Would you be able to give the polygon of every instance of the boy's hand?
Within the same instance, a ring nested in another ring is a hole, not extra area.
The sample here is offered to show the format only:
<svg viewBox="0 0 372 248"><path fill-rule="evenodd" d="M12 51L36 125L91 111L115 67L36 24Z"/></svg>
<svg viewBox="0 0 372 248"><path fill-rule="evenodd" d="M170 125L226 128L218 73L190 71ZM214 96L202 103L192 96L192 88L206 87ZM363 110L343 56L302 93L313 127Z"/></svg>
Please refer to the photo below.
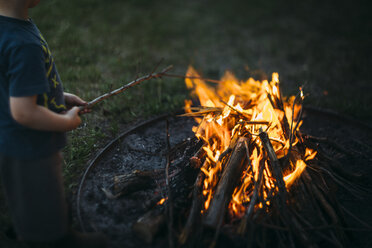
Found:
<svg viewBox="0 0 372 248"><path fill-rule="evenodd" d="M69 130L72 130L78 127L81 123L81 117L80 119L79 114L80 108L75 106L76 107L73 107L65 113L65 116L68 118L70 126L69 124Z"/></svg>
<svg viewBox="0 0 372 248"><path fill-rule="evenodd" d="M73 94L69 93L64 93L64 97L67 109L69 110L76 106L83 106L87 105L87 102L86 102L79 97ZM80 114L82 114L87 113L91 111L90 109L85 109L81 111L80 110Z"/></svg>

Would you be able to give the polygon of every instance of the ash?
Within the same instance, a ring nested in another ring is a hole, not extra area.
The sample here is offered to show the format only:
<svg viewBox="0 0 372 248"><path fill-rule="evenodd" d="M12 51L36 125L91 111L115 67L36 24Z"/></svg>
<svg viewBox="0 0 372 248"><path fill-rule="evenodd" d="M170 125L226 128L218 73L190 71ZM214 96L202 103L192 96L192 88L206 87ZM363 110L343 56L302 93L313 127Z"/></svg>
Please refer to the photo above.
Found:
<svg viewBox="0 0 372 248"><path fill-rule="evenodd" d="M135 170L143 171L164 169L166 165L166 122L164 118L147 125L139 127L124 137L109 150L88 175L84 188L81 203L82 215L86 229L103 232L110 237L110 247L168 247L168 242L165 230L158 235L151 245L144 242L141 237L137 237L132 230L132 226L135 221L149 210L143 203L157 195L162 198L166 193L159 180L157 187L135 192L116 199L108 199L102 189L111 187L114 176L130 173ZM346 215L346 225L352 229L361 229L366 228L355 217L372 226L372 214L370 210L372 203L372 198L370 193L372 189L372 183L369 179L372 175L372 134L371 130L353 123L329 116L306 111L304 117L304 123L302 127L302 132L313 136L324 137L348 150L350 154L345 153L328 144L319 142L318 147L327 153L333 159L337 161L348 171L363 175L358 186L364 188L366 192L356 196L341 188L335 189L337 198L345 209L353 215ZM179 117L177 118L169 118L170 125L169 130L172 150L171 159L171 174L187 164L191 156L196 152L194 135L191 129L196 124L192 119ZM372 247L372 239L369 232L349 232L354 247ZM240 239L224 241L222 236L217 247L222 247L227 241L230 247L241 247ZM185 194L185 203L189 199ZM318 247L323 247L321 240ZM163 172L161 176L166 178Z"/></svg>

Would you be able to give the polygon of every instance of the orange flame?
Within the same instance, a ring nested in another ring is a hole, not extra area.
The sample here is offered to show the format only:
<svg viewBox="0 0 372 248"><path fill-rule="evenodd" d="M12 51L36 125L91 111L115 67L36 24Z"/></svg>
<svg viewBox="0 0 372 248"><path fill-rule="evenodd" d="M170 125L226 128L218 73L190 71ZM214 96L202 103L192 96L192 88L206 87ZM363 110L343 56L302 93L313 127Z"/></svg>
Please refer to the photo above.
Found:
<svg viewBox="0 0 372 248"><path fill-rule="evenodd" d="M167 198L162 198L162 199L158 201L156 205L163 205L164 203L168 198L166 197Z"/></svg>
<svg viewBox="0 0 372 248"><path fill-rule="evenodd" d="M192 90L192 95L197 97L201 105L200 109L191 107L191 101L186 101L185 106L186 113L193 114L199 126L192 128L197 138L205 140L204 149L207 155L206 161L207 167L201 169L205 176L203 187L203 194L205 198L204 211L208 209L223 168L224 158L219 158L226 149L233 147L237 137L242 136L250 137L250 143L253 148L250 155L251 166L247 166L233 194L229 207L229 213L233 216L239 217L243 215L251 199L252 192L259 177L261 162L264 158L264 151L260 140L257 136L261 128L267 132L279 160L288 154L290 147L295 147L299 140L295 134L291 140L290 128L298 127L291 132L298 131L302 123L298 121L298 116L302 106L296 102L296 97L282 98L279 86L279 73L273 73L271 81L265 80L261 82L250 78L245 81L240 81L230 72L226 72L215 89L202 80L194 68L189 67L186 76L186 86ZM291 168L284 170L284 180L288 190L306 168L306 161L314 158L316 153L308 147L302 157L291 164ZM268 162L264 160L262 174L263 196L265 200L276 188L274 180ZM271 205L268 199L265 205ZM303 97L302 88L301 93L301 100Z"/></svg>

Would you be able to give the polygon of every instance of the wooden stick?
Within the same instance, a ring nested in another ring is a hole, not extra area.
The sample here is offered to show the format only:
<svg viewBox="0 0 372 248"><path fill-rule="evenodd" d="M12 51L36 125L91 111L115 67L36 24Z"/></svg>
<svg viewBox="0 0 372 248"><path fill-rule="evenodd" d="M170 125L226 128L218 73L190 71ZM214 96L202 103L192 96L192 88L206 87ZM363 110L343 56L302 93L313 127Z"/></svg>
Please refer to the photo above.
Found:
<svg viewBox="0 0 372 248"><path fill-rule="evenodd" d="M346 149L337 143L331 140L326 137L317 137L309 135L302 135L306 138L304 139L313 140L311 141L326 143L326 144L331 146L337 150L341 152L350 156L352 156L356 155L349 151L351 150Z"/></svg>
<svg viewBox="0 0 372 248"><path fill-rule="evenodd" d="M129 194L133 192L149 188L152 188L155 184L155 182L154 177L160 173L161 171L157 170L149 171L143 171L135 170L128 174L120 175L114 177L114 182L113 186L115 194L126 195L124 194Z"/></svg>
<svg viewBox="0 0 372 248"><path fill-rule="evenodd" d="M139 238L143 240L147 243L149 244L153 242L154 238L156 235L164 225L165 223L165 217L163 212L164 208L163 206L156 206L156 207L146 213L142 216L133 224L132 228L134 232Z"/></svg>
<svg viewBox="0 0 372 248"><path fill-rule="evenodd" d="M290 131L290 129L286 115L282 105L281 106L277 106L273 101L269 92L267 95L267 96L271 104L274 109L278 109L282 111L283 111L284 114L283 119L281 123L281 126L283 130L283 134L286 139L289 139Z"/></svg>
<svg viewBox="0 0 372 248"><path fill-rule="evenodd" d="M282 198L282 204L284 203L285 205L286 194L287 192L285 187L285 183L284 183L282 170L272 145L266 132L262 131L262 128L260 128L260 132L259 136L262 143L269 157L272 169L278 186L280 198Z"/></svg>
<svg viewBox="0 0 372 248"><path fill-rule="evenodd" d="M295 126L293 130L294 118L294 110L297 98L300 97L301 101L302 100L300 92L301 93L303 91L300 91L296 96L293 103L292 110L292 117L290 129L290 134L289 143L290 145L287 154L287 159L291 158L290 157L291 152L293 143L293 138L296 132L298 126L301 120L302 116L303 109L302 105L302 101L301 102L301 108L300 112L299 117Z"/></svg>
<svg viewBox="0 0 372 248"><path fill-rule="evenodd" d="M167 155L167 160L165 172L165 176L167 191L168 198L168 202L166 210L167 210L168 230L168 235L169 247L172 248L174 247L173 238L173 211L172 196L171 189L169 181L169 169L171 161L170 162L170 157L169 152L168 152ZM170 143L169 124L169 120L167 118L166 123L166 137L167 151L169 151L170 151L171 148Z"/></svg>
<svg viewBox="0 0 372 248"><path fill-rule="evenodd" d="M197 152L196 152L194 156L193 156L189 159L190 163L190 166L195 169L200 169L201 165L202 165L202 161L206 153L206 152L203 148L203 144Z"/></svg>
<svg viewBox="0 0 372 248"><path fill-rule="evenodd" d="M181 245L185 244L188 240L196 227L196 223L197 223L200 217L200 213L202 209L203 201L202 192L203 182L205 178L205 175L203 171L200 171L194 184L193 191L193 199L192 204L188 218L185 226L179 238L179 241ZM207 168L209 164L206 160L201 168L207 169Z"/></svg>
<svg viewBox="0 0 372 248"><path fill-rule="evenodd" d="M89 102L88 103L87 105L83 106L80 107L80 110L89 109L91 108L98 103L110 97L118 94L123 92L128 89L141 83L141 82L155 78L161 78L161 77L166 75L166 73L174 67L171 65L162 70L161 72L156 73L152 73L148 75L143 76L134 80L127 84L119 88L104 94L100 96Z"/></svg>
<svg viewBox="0 0 372 248"><path fill-rule="evenodd" d="M233 191L236 185L239 181L245 165L246 159L246 155L244 142L248 139L244 137L240 137L234 149L228 162L227 163L217 187L215 194L212 200L208 211L204 220L204 224L209 227L216 228L220 222L224 217L226 209L231 199Z"/></svg>
<svg viewBox="0 0 372 248"><path fill-rule="evenodd" d="M323 194L318 188L311 178L308 172L304 170L303 175L304 177L307 181L312 191L318 200L317 202L318 202L323 209L333 221L332 224L335 224L339 223L339 219L337 215L335 210L331 204Z"/></svg>
<svg viewBox="0 0 372 248"><path fill-rule="evenodd" d="M251 217L253 213L254 208L258 199L259 190L262 186L263 170L264 172L265 165L264 160L261 160L259 166L258 180L254 183L254 188L253 195L250 202L245 214L242 220L238 229L238 233L241 235L245 235L246 229L249 223L250 220L251 222ZM252 174L253 178L254 178L253 172Z"/></svg>
<svg viewBox="0 0 372 248"><path fill-rule="evenodd" d="M312 242L308 237L304 231L301 225L290 213L287 206L286 202L287 196L287 192L283 178L283 175L281 167L271 143L268 136L266 132L264 132L260 127L260 132L259 136L263 145L263 146L267 153L269 157L270 162L273 172L279 191L277 197L277 199L279 210L282 215L283 222L289 227L290 231L290 235L298 233L297 237L300 239L301 243L309 247L312 246Z"/></svg>

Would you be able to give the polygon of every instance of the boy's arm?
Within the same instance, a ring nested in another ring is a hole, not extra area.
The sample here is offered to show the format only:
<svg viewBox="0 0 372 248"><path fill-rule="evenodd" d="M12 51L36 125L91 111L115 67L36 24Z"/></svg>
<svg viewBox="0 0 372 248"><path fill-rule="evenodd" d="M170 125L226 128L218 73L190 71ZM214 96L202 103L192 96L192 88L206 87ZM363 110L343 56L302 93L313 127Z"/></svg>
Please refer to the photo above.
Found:
<svg viewBox="0 0 372 248"><path fill-rule="evenodd" d="M47 131L58 131L63 132L72 130L76 128L81 124L81 120L78 114L79 110L79 107L74 107L66 112L65 114L58 114L44 107L37 104L37 96L19 97L10 97L10 108L12 117L20 124L33 129Z"/></svg>

